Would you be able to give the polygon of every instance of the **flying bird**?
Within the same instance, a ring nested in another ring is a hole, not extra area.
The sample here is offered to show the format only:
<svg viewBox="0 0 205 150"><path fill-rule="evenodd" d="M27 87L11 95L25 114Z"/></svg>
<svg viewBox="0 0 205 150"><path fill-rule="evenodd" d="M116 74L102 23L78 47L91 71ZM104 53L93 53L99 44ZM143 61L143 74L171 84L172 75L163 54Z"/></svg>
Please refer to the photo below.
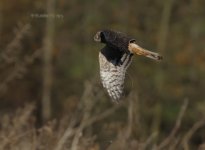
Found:
<svg viewBox="0 0 205 150"><path fill-rule="evenodd" d="M99 54L100 74L100 75L103 86L107 91L109 96L110 96L113 101L118 102L121 97L122 97L123 93L125 74L127 69L130 65L134 54L138 55L142 55L149 58L156 60L161 60L162 56L157 53L153 52L150 51L143 48L136 44L136 40L120 32L115 31L111 30L103 30L97 32L94 37L94 41L103 43L106 45L100 50Z"/></svg>

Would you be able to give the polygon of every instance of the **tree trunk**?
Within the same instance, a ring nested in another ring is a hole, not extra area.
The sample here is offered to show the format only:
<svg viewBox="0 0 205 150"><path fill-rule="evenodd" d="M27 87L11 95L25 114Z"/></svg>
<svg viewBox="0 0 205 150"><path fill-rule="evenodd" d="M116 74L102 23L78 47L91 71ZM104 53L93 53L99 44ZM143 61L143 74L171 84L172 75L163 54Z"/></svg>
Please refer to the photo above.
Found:
<svg viewBox="0 0 205 150"><path fill-rule="evenodd" d="M174 0L168 0L164 2L164 7L163 9L161 21L159 35L158 45L158 49L161 53L162 52L165 50L167 41L166 42L167 38L167 37L169 29L169 23L171 15L171 11L173 6Z"/></svg>
<svg viewBox="0 0 205 150"><path fill-rule="evenodd" d="M44 54L43 58L44 62L43 71L43 87L42 106L42 118L44 122L48 120L51 116L51 99L52 79L53 74L52 71L52 54L54 38L54 34L55 22L54 23L55 15L55 0L47 0L47 20L45 30L44 49Z"/></svg>

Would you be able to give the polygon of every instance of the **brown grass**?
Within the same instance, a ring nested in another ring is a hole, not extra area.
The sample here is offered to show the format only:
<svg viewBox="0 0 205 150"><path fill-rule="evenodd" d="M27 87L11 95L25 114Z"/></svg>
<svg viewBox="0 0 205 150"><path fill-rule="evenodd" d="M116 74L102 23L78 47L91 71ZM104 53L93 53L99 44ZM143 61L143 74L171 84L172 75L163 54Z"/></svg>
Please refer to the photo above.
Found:
<svg viewBox="0 0 205 150"><path fill-rule="evenodd" d="M128 98L129 99L128 103L122 103L114 106L100 113L94 114L91 113L95 106L95 103L91 103L94 97L92 94L93 88L92 83L86 81L84 95L82 96L82 100L79 109L82 109L80 114L76 114L70 118L64 118L48 122L40 128L36 128L35 123L35 118L32 113L35 108L35 104L29 104L13 113L4 115L0 120L1 124L0 133L0 150L11 150L15 149L24 150L64 150L68 149L73 150L98 150L102 149L113 150L124 150L128 149L133 150L158 149L156 150L165 149L190 149L189 144L190 139L198 129L205 126L205 121L203 119L195 123L192 128L185 133L179 131L182 123L183 125L183 116L186 115L186 110L188 103L185 99L184 103L183 103L174 127L173 128L162 141L157 142L157 138L160 133L154 133L144 138L137 138L132 134L136 128L134 125L136 121L135 114L137 113L133 106L135 106L134 103L137 103L138 99L136 95L132 93ZM116 137L104 144L97 140L99 135L93 132L87 133L88 129L92 129L97 122L102 124L106 124L105 118L109 118L118 108L128 108L128 119L127 124L122 130L118 132ZM137 121L137 123L142 125L141 121ZM201 144L200 148L204 146ZM82 117L76 117L80 115Z"/></svg>

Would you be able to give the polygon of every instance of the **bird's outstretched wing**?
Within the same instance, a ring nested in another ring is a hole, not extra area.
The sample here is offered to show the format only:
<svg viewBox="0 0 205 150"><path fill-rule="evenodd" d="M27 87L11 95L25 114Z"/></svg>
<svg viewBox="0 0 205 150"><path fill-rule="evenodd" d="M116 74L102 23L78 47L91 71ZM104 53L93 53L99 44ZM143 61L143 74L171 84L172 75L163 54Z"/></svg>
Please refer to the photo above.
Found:
<svg viewBox="0 0 205 150"><path fill-rule="evenodd" d="M106 46L100 51L99 56L100 70L100 74L102 82L102 83L104 87L107 91L109 95L112 99L113 101L117 101L121 98L123 93L124 85L125 74L127 69L131 63L132 58L132 54L123 53L117 57L112 57L112 54L114 50L110 47Z"/></svg>

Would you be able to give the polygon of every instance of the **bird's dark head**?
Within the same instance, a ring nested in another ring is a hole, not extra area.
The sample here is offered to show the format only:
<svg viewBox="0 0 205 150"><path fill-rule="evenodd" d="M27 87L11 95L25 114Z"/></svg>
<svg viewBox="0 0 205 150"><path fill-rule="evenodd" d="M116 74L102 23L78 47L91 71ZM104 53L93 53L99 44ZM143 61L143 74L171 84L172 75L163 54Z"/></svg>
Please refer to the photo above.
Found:
<svg viewBox="0 0 205 150"><path fill-rule="evenodd" d="M94 39L94 41L99 42L105 43L105 38L103 32L104 31L99 31L95 34Z"/></svg>

